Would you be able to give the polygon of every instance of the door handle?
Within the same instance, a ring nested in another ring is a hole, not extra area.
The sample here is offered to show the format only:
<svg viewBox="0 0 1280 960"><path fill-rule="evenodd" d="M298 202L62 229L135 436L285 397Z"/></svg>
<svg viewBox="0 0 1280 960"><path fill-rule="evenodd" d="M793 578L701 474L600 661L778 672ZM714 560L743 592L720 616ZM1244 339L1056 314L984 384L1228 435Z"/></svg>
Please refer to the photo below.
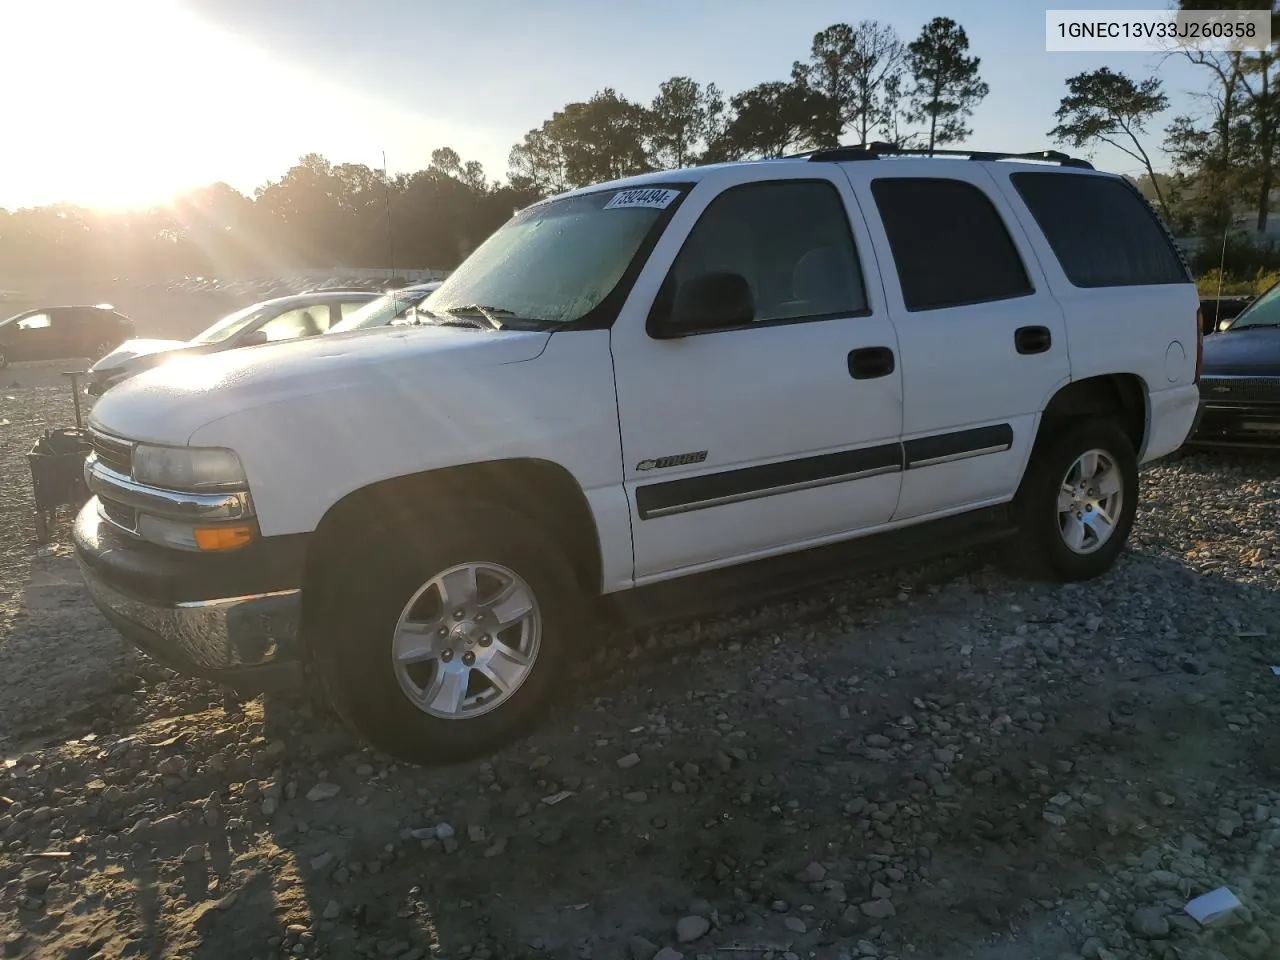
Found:
<svg viewBox="0 0 1280 960"><path fill-rule="evenodd" d="M852 350L848 355L848 372L853 379L870 379L882 377L893 373L895 366L894 352L888 347L870 347Z"/></svg>
<svg viewBox="0 0 1280 960"><path fill-rule="evenodd" d="M1051 330L1044 326L1024 326L1016 329L1014 339L1017 353L1024 355L1042 353L1046 352L1051 348L1052 342Z"/></svg>

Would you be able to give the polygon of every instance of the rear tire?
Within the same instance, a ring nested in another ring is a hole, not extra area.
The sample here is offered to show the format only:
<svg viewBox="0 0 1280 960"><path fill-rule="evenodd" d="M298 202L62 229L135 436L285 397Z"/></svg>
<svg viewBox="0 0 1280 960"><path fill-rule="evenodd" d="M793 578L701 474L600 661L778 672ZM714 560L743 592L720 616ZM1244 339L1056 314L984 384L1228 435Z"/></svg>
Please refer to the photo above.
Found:
<svg viewBox="0 0 1280 960"><path fill-rule="evenodd" d="M415 512L409 522L388 526L343 553L339 568L328 571L317 588L324 592L324 617L316 617L315 666L334 709L356 733L389 754L416 764L454 763L485 754L531 731L550 702L557 683L571 665L571 648L582 608L573 572L554 541L541 529L507 508L479 504Z"/></svg>
<svg viewBox="0 0 1280 960"><path fill-rule="evenodd" d="M1058 436L1042 440L1032 459L1013 505L1019 533L1011 545L1010 559L1016 572L1065 583L1090 579L1109 571L1123 550L1135 520L1138 494L1138 466L1131 442L1120 426L1110 419L1097 418L1072 422Z"/></svg>

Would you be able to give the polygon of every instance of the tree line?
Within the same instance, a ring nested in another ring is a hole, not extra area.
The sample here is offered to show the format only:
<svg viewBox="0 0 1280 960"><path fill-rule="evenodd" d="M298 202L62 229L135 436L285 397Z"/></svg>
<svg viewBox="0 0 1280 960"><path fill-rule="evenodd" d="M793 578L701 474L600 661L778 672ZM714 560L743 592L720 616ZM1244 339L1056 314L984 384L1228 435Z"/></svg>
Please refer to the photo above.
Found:
<svg viewBox="0 0 1280 960"><path fill-rule="evenodd" d="M807 59L795 62L788 80L766 82L727 97L714 85L679 76L666 81L648 105L630 101L610 87L562 108L512 149L506 182L491 181L478 161L465 161L450 147L434 151L427 169L391 177L364 164L336 164L312 153L249 197L222 183L188 192L163 208L110 215L65 204L0 213L0 270L8 278L40 273L152 277L277 272L300 266L452 267L518 208L552 192L649 170L780 154L791 150L836 145L846 135L933 146L963 141L972 110L988 92L963 27L947 17L931 20L909 44L890 27L873 21L833 25L815 35Z"/></svg>
<svg viewBox="0 0 1280 960"><path fill-rule="evenodd" d="M1136 78L1105 68L1070 78L1050 135L1059 142L1088 152L1101 143L1111 144L1134 159L1146 173L1141 184L1175 234L1206 240L1197 263L1203 271L1224 263L1229 273L1251 273L1280 266L1280 254L1268 233L1278 187L1276 165L1280 150L1280 57L1274 44L1266 49L1236 52L1187 51L1175 54L1196 66L1204 82L1192 102L1199 109L1175 116L1162 131L1149 131L1152 121L1170 106L1158 75ZM1272 0L1180 0L1180 10L1271 10L1273 37L1280 38L1280 17ZM1165 155L1164 171L1157 171L1153 156Z"/></svg>
<svg viewBox="0 0 1280 960"><path fill-rule="evenodd" d="M364 164L336 164L312 153L249 197L222 183L189 192L162 209L106 215L66 205L0 212L0 262L6 275L83 272L136 277L283 271L291 267L453 267L518 208L560 190L658 169L776 156L837 145L878 140L902 147L939 148L967 141L972 112L990 92L963 26L948 17L935 17L907 42L891 26L873 20L834 24L814 35L806 56L794 62L789 75L727 95L715 84L680 75L663 82L648 103L629 99L610 86L556 111L512 148L505 182L491 180L481 165L446 147L434 151L426 169L391 177ZM1195 112L1175 117L1158 141L1150 126L1170 105L1159 76L1135 77L1105 68L1069 77L1047 139L1088 156L1105 143L1127 154L1145 174L1139 183L1175 233L1219 238L1246 208L1256 233L1264 233L1271 211L1280 120L1280 86L1275 49L1234 53L1186 53L1207 80ZM1183 9L1272 8L1271 0L1181 0ZM1264 266L1273 255L1266 244L1232 242Z"/></svg>
<svg viewBox="0 0 1280 960"><path fill-rule="evenodd" d="M462 159L448 147L435 150L426 170L392 176L363 164L335 164L316 154L305 155L280 178L260 186L251 198L223 183L189 191L166 206L144 211L108 214L63 204L0 213L0 270L8 281L30 274L113 276L156 279L187 275L220 276L286 273L298 267L451 267L521 207L538 198L531 191L489 181L479 163Z"/></svg>
<svg viewBox="0 0 1280 960"><path fill-rule="evenodd" d="M971 133L966 122L990 89L980 76L980 58L969 54L969 39L962 25L947 17L935 17L907 44L891 26L872 20L834 24L814 35L807 59L795 61L788 79L766 81L727 97L716 84L680 75L663 82L649 104L630 100L610 86L559 110L510 150L509 181L515 187L547 194L627 175L697 164L778 156L791 152L835 146L849 138L859 143L878 140L900 146L935 148L962 141Z"/></svg>

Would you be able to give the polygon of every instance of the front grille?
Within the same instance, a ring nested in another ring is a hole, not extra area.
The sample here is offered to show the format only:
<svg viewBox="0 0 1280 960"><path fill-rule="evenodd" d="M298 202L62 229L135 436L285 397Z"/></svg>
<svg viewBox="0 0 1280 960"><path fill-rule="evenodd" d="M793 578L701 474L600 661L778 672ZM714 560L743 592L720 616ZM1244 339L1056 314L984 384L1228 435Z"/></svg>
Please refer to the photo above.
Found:
<svg viewBox="0 0 1280 960"><path fill-rule="evenodd" d="M1211 404L1216 402L1233 404L1254 402L1273 403L1280 403L1280 377L1202 377L1200 384L1200 392L1203 400Z"/></svg>
<svg viewBox="0 0 1280 960"><path fill-rule="evenodd" d="M109 437L94 431L92 435L92 442L93 450L99 462L109 469L117 472L127 477L131 476L132 458L132 445L128 442Z"/></svg>

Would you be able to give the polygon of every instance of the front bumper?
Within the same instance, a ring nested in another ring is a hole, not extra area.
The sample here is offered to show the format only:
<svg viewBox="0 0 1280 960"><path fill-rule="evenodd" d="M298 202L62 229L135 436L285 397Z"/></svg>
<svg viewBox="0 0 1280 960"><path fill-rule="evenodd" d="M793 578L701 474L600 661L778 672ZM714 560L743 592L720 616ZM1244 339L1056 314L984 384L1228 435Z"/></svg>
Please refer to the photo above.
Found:
<svg viewBox="0 0 1280 960"><path fill-rule="evenodd" d="M1203 411L1196 429L1186 443L1188 447L1248 450L1280 450L1280 376L1233 375L1209 373L1202 377L1199 385Z"/></svg>
<svg viewBox="0 0 1280 960"><path fill-rule="evenodd" d="M230 554L211 556L158 547L123 536L100 517L96 496L79 512L73 531L77 560L90 596L109 621L133 645L181 673L213 680L247 691L298 688L304 678L299 642L303 548L296 538L266 538Z"/></svg>
<svg viewBox="0 0 1280 960"><path fill-rule="evenodd" d="M1280 405L1254 405L1244 404L1222 405L1206 403L1196 429L1186 443L1187 447L1250 450L1280 450Z"/></svg>

